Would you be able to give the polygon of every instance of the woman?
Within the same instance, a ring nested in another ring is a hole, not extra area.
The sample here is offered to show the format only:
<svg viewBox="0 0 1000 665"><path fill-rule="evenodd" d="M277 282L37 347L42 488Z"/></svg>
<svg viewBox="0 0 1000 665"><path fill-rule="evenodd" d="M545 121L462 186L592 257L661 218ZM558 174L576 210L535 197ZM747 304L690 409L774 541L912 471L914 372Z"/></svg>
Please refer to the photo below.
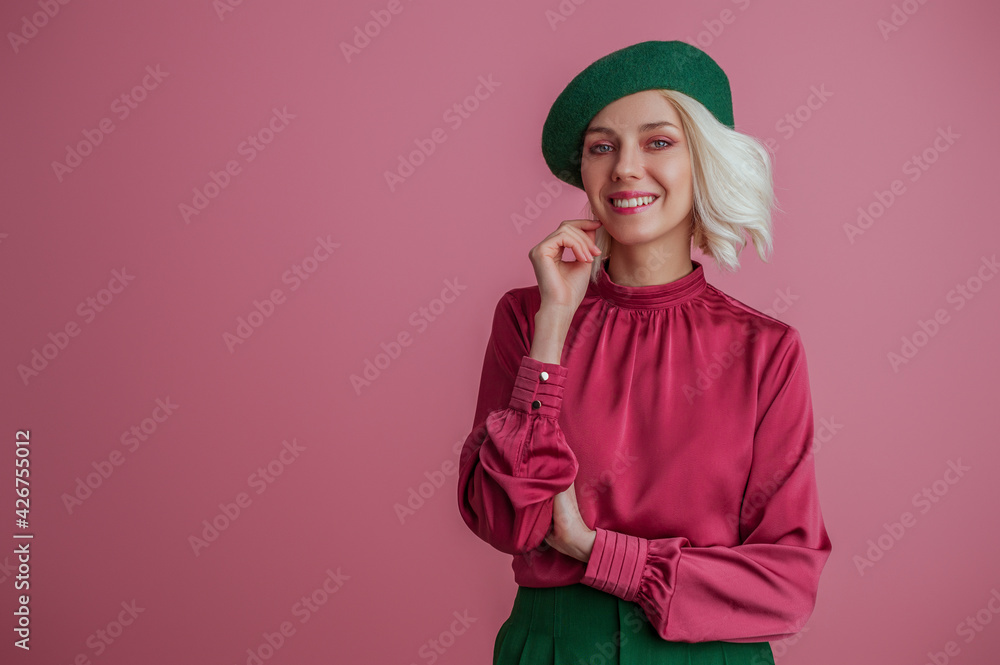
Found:
<svg viewBox="0 0 1000 665"><path fill-rule="evenodd" d="M770 249L771 168L767 151L754 139L734 131L728 77L708 55L684 42L639 43L601 58L575 77L553 104L543 130L543 154L554 175L586 192L593 219L567 220L529 252L539 286L510 289L498 302L484 362L474 426L461 454L458 494L460 512L470 529L496 549L512 554L517 593L512 611L495 640L494 665L604 663L773 664L769 642L796 634L814 610L820 574L832 549L820 511L812 456L813 416L805 352L797 329L736 300L706 282L701 263L691 260L692 244L731 271L749 234L762 260ZM565 249L577 260L562 261Z"/></svg>

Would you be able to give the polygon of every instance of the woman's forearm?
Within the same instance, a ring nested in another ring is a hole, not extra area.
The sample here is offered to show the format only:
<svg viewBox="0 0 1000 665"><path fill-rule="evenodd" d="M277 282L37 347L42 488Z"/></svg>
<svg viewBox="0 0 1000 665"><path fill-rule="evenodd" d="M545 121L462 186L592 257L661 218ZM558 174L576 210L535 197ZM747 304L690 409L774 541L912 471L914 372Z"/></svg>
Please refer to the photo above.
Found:
<svg viewBox="0 0 1000 665"><path fill-rule="evenodd" d="M535 315L535 329L529 356L541 362L556 364L560 364L563 347L571 324L574 312L570 312L564 309L549 307L543 305Z"/></svg>

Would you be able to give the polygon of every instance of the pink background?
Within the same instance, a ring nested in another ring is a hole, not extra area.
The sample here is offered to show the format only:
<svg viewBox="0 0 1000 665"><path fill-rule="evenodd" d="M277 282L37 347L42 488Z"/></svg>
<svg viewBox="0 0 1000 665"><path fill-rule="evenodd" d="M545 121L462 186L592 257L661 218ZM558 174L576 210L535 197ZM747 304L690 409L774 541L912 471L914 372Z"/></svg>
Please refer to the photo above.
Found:
<svg viewBox="0 0 1000 665"><path fill-rule="evenodd" d="M818 482L834 549L822 579L816 611L798 638L772 644L778 662L790 664L888 663L993 663L1000 648L1000 584L997 476L999 279L982 263L1000 250L996 203L1000 8L990 2L582 2L242 2L220 16L210 0L179 3L68 3L46 21L38 1L16 0L2 6L3 144L0 261L3 283L2 398L0 599L4 663L246 663L249 648L273 663L486 663L515 593L509 558L468 531L455 506L457 448L469 433L493 308L505 290L536 283L526 252L565 219L579 217L586 196L566 185L546 200L552 181L539 150L542 122L557 93L584 66L615 49L650 38L691 40L712 55L731 76L737 129L772 142L778 200L774 259L766 265L748 248L735 276L706 261L706 279L733 296L798 327L807 346L818 436L825 421L837 427L816 444ZM31 652L12 647L16 591L14 444L17 429L30 429ZM444 140L392 189L384 176L437 130ZM233 160L238 169L188 224L180 210ZM224 339L277 288L281 297L232 351ZM369 384L356 391L350 380L402 335L405 343ZM341 50L374 16L390 20L349 62ZM891 197L892 201L853 243L844 228ZM214 518L226 528L196 554L189 540ZM87 155L60 177L52 167L80 142ZM401 521L395 510L424 484L424 503ZM511 215L525 215L532 199L546 207L518 233ZM89 475L97 489L67 509L66 500ZM920 344L907 363L891 366L906 337ZM242 491L247 500L234 520L218 516ZM21 377L36 351L50 355L38 373ZM470 109L459 125L444 113L465 99ZM297 603L314 592L318 603L305 615ZM946 473L949 461L968 467L961 477ZM981 631L959 631L978 612ZM127 118L120 99L137 87ZM116 636L98 653L99 630ZM926 170L914 170L912 157L926 153ZM459 295L437 302L450 280ZM103 299L100 312L88 313L87 298ZM116 270L133 277L123 289L113 278ZM145 425L144 442L122 434ZM271 464L273 484L253 474ZM308 280L282 279L298 266ZM913 501L926 487L936 502ZM166 418L157 399L177 405ZM243 143L260 132L260 151ZM895 12L898 29L882 35ZM879 559L859 570L859 556Z"/></svg>

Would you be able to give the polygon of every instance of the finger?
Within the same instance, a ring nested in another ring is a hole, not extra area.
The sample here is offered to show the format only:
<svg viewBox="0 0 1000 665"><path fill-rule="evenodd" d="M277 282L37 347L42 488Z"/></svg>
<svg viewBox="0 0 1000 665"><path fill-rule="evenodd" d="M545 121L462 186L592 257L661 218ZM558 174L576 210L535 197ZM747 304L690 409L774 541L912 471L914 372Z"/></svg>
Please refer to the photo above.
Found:
<svg viewBox="0 0 1000 665"><path fill-rule="evenodd" d="M596 232L603 224L600 220L592 219L583 219L579 220L567 220L568 226L578 231L591 242L596 241Z"/></svg>
<svg viewBox="0 0 1000 665"><path fill-rule="evenodd" d="M590 254L590 250L583 241L569 233L560 233L554 237L551 246L551 253L545 252L554 261L559 262L563 262L563 258L564 249L569 249L573 254L577 261L586 262Z"/></svg>
<svg viewBox="0 0 1000 665"><path fill-rule="evenodd" d="M543 241L542 246L544 251L544 255L556 262L562 261L564 249L568 248L576 254L574 243L578 242L578 236L575 236L566 226L561 226Z"/></svg>
<svg viewBox="0 0 1000 665"><path fill-rule="evenodd" d="M571 225L580 228L586 228L591 229L601 225L602 221L595 219L584 219L574 219L564 220L563 224Z"/></svg>
<svg viewBox="0 0 1000 665"><path fill-rule="evenodd" d="M583 241L575 240L572 244L573 251L577 261L587 263L593 259L589 248Z"/></svg>
<svg viewBox="0 0 1000 665"><path fill-rule="evenodd" d="M588 233L574 226L567 226L566 231L581 239L589 256L592 251L595 254L599 253L599 248L596 243L595 239L591 237ZM590 233L594 233L592 230Z"/></svg>
<svg viewBox="0 0 1000 665"><path fill-rule="evenodd" d="M578 261L589 262L593 260L592 248L596 248L596 245L579 230L570 226L566 226L563 230L564 241L573 251Z"/></svg>

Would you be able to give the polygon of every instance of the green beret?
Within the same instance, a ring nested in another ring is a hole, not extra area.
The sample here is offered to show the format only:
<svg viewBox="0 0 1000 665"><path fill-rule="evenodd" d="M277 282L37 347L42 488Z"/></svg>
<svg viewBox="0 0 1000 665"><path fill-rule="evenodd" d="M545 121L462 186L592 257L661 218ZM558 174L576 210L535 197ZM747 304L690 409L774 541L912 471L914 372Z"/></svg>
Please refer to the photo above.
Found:
<svg viewBox="0 0 1000 665"><path fill-rule="evenodd" d="M575 77L560 94L553 104L544 123L542 135L542 154L549 168L556 177L580 189L584 189L580 172L583 135L590 121L607 105L630 94L651 89L667 89L679 91L699 101L723 124L734 129L731 93L727 75L713 59L700 49L682 41L646 41L618 50L595 61Z"/></svg>

